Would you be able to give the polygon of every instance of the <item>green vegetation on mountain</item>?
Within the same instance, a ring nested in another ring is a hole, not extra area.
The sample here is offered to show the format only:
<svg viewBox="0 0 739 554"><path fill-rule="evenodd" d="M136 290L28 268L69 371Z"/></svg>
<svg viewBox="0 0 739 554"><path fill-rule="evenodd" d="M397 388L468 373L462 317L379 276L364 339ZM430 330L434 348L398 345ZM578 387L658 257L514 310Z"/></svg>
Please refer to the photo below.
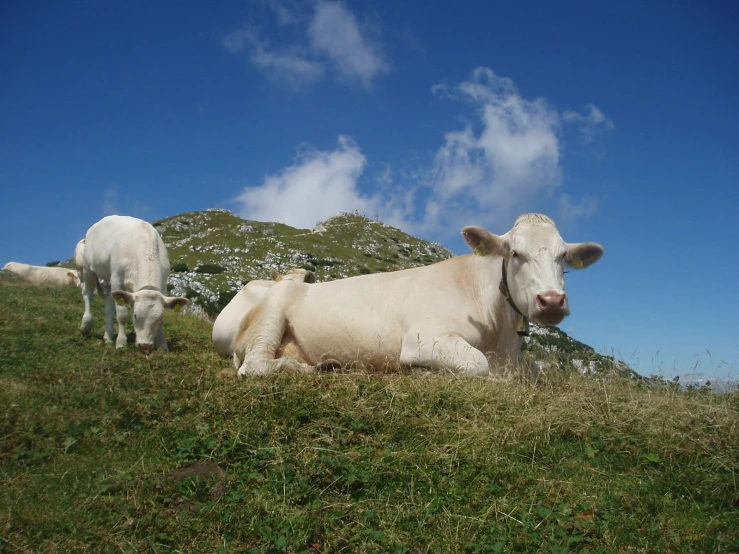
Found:
<svg viewBox="0 0 739 554"><path fill-rule="evenodd" d="M392 227L355 214L339 214L317 225L318 232L293 228L284 224L247 221L226 210L212 209L207 211L183 213L154 223L167 246L174 275L169 279L174 294L181 294L189 287L200 294L205 308L216 299L219 293L239 289L252 279L270 279L270 271L274 269L281 273L295 267L313 270L319 281L338 279L361 274L409 268L432 263L451 257L452 253L441 245L419 239ZM217 267L223 270L212 271L200 270Z"/></svg>

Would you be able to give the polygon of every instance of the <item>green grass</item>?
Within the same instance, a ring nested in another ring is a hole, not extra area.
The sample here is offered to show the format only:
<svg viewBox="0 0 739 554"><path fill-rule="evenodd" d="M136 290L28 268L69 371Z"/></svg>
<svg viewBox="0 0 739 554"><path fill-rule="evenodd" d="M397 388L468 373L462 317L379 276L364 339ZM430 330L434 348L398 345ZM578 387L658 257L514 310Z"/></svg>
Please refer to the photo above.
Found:
<svg viewBox="0 0 739 554"><path fill-rule="evenodd" d="M729 552L739 550L739 394L716 395L702 391L681 392L624 379L588 380L573 372L547 375L540 384L405 373L386 375L346 372L236 379L228 371L230 364L213 353L208 320L169 312L164 324L171 351L147 356L130 348L120 352L102 343L102 304L96 300L93 336L85 339L78 330L83 304L78 290L35 288L2 277L0 281L0 552L509 552ZM206 460L219 465L225 475L174 479L170 472Z"/></svg>

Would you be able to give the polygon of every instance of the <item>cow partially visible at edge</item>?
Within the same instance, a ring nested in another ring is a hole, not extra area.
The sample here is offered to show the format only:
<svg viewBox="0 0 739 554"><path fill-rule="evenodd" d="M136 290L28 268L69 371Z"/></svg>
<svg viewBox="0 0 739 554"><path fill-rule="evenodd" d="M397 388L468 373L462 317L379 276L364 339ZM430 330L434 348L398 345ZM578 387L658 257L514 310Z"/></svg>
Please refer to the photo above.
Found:
<svg viewBox="0 0 739 554"><path fill-rule="evenodd" d="M597 242L565 243L550 217L538 214L525 214L516 221L513 229L500 236L476 226L464 227L462 234L474 254L459 256L427 266L388 273L381 273L310 285L289 281L277 282L243 321L234 343L234 361L240 376L263 374L282 369L308 372L323 364L359 364L377 369L416 366L453 369L471 376L499 373L508 367L518 365L522 338L530 321L541 324L559 324L570 312L569 300L564 290L564 266L580 269L590 266L602 256L603 249Z"/></svg>
<svg viewBox="0 0 739 554"><path fill-rule="evenodd" d="M127 341L125 328L128 318L128 307L132 309L136 348L147 351L157 348L168 351L162 323L164 310L187 305L187 298L165 296L170 267L167 250L159 234L153 226L142 220L133 217L112 215L104 218L91 226L75 253L75 261L77 265L78 250L81 255L83 281L82 290L85 307L80 329L85 334L90 334L92 323L91 302L94 291L99 288L105 300L105 313L106 321L104 339L106 343L113 342L113 316L116 315L118 326L116 348L126 347Z"/></svg>
<svg viewBox="0 0 739 554"><path fill-rule="evenodd" d="M61 267L36 266L18 262L8 262L3 268L3 270L10 272L35 285L56 286L79 286L80 282L76 272L72 269Z"/></svg>

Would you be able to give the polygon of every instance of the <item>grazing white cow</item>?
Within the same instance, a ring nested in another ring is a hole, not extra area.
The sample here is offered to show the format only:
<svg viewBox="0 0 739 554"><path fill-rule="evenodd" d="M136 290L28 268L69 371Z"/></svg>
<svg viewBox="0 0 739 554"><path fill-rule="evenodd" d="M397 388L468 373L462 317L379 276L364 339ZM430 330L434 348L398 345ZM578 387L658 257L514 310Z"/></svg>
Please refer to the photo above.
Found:
<svg viewBox="0 0 739 554"><path fill-rule="evenodd" d="M579 269L589 266L601 257L604 248L593 242L570 244L564 242L551 219L540 214L524 214L509 232L499 236L479 227L465 227L461 232L474 254L455 257L432 265L394 272L373 274L311 285L289 281L277 282L243 321L235 342L234 362L240 375L262 374L281 369L308 371L321 364L359 364L379 369L407 366L445 367L471 375L484 375L518 362L521 341L530 321L542 324L556 324L569 314L569 302L564 290L564 265Z"/></svg>
<svg viewBox="0 0 739 554"><path fill-rule="evenodd" d="M186 305L189 301L185 298L165 296L170 265L166 248L156 229L147 222L133 217L112 215L103 218L88 230L82 250L83 283L82 290L85 308L80 328L84 334L89 334L92 324L91 301L94 290L98 287L105 299L106 328L104 338L106 342L113 342L113 314L117 316L118 328L116 348L126 347L127 342L125 327L128 317L128 307L132 308L136 348L147 351L156 348L168 350L162 326L164 310Z"/></svg>
<svg viewBox="0 0 739 554"><path fill-rule="evenodd" d="M51 267L30 265L17 262L8 262L3 269L15 274L31 283L38 285L57 286L78 286L80 282L75 270L62 267Z"/></svg>
<svg viewBox="0 0 739 554"><path fill-rule="evenodd" d="M218 316L213 324L212 338L215 349L222 357L229 357L233 355L233 340L239 328L240 323L244 317L262 298L266 292L270 288L277 282L283 280L292 280L300 282L315 283L315 274L311 271L303 269L292 269L283 276L273 269L271 273L273 280L253 280L246 284L231 300Z"/></svg>

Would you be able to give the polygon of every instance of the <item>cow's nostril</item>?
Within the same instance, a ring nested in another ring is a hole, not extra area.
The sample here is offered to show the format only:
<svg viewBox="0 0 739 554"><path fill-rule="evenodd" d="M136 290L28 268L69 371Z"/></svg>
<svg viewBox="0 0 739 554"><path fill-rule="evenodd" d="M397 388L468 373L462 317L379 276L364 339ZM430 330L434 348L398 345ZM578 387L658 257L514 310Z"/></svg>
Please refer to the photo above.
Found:
<svg viewBox="0 0 739 554"><path fill-rule="evenodd" d="M567 300L566 294L553 291L549 291L544 293L543 293L536 296L536 302L539 309L543 312L551 312L553 313L566 310Z"/></svg>

